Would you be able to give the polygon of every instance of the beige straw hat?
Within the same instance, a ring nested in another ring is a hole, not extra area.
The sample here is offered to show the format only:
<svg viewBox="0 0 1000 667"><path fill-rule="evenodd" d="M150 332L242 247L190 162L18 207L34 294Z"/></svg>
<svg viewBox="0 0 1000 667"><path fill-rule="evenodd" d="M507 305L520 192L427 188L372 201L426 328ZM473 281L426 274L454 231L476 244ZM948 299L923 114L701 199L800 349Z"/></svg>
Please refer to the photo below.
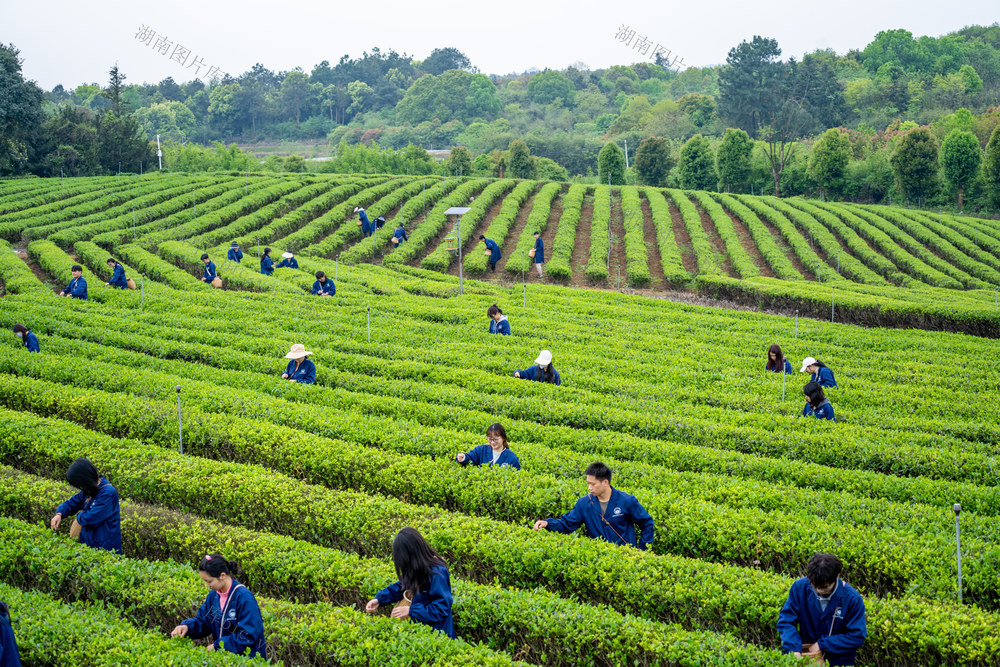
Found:
<svg viewBox="0 0 1000 667"><path fill-rule="evenodd" d="M305 350L304 345L300 344L293 344L288 354L285 355L285 358L290 359L297 359L313 354L312 352Z"/></svg>

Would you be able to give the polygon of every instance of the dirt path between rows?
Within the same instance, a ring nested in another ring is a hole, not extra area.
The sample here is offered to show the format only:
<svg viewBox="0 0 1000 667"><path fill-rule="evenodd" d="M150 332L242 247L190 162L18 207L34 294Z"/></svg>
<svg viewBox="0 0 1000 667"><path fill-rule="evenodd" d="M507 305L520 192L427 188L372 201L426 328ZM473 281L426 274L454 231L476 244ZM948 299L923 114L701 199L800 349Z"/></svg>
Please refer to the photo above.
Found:
<svg viewBox="0 0 1000 667"><path fill-rule="evenodd" d="M804 279L811 281L816 281L816 277L814 273L807 270L801 260L788 243L786 239L781 235L770 221L763 215L758 215L758 218L774 239L777 246L781 250Z"/></svg>
<svg viewBox="0 0 1000 667"><path fill-rule="evenodd" d="M574 248L570 260L570 267L572 272L570 283L576 286L586 286L588 282L585 274L591 238L591 229L593 217L594 198L592 193L584 196L581 212L578 222Z"/></svg>
<svg viewBox="0 0 1000 667"><path fill-rule="evenodd" d="M618 288L628 284L627 269L627 262L625 248L625 234L622 208L621 204L620 189L614 189L611 200L611 213L609 225L611 241L610 246L610 256L608 276L609 285Z"/></svg>
<svg viewBox="0 0 1000 667"><path fill-rule="evenodd" d="M735 230L742 246L759 270L762 277L775 277L775 273L762 255L747 226L736 216L723 206L723 210L731 219Z"/></svg>
<svg viewBox="0 0 1000 667"><path fill-rule="evenodd" d="M500 261L497 265L497 271L504 271L508 263L513 257L519 238L526 228L527 222L534 204L538 191L537 191L529 197L520 208L516 217L508 232L507 236L501 247L502 257ZM520 267L521 258L517 258L517 266Z"/></svg>
<svg viewBox="0 0 1000 667"><path fill-rule="evenodd" d="M681 256L682 265L686 272L693 277L698 274L697 260L693 252L692 243L689 234L686 229L681 212L674 202L668 196L667 200L674 234L675 241L678 246Z"/></svg>
<svg viewBox="0 0 1000 667"><path fill-rule="evenodd" d="M718 265L730 278L739 278L741 277L732 265L728 252L723 241L719 235L714 223L709 215L700 205L697 201L692 200L700 216L702 227L709 241L712 245L715 251L715 258Z"/></svg>
<svg viewBox="0 0 1000 667"><path fill-rule="evenodd" d="M649 287L653 290L664 290L666 284L660 252L658 245L655 226L647 197L643 194L640 199L643 218L643 227L644 239L651 281Z"/></svg>

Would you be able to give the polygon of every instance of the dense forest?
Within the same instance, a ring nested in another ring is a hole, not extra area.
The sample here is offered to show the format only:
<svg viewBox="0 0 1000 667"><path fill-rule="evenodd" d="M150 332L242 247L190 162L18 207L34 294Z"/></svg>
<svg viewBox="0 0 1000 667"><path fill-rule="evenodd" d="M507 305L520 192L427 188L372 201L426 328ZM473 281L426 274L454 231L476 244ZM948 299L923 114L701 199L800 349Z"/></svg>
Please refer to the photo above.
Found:
<svg viewBox="0 0 1000 667"><path fill-rule="evenodd" d="M675 71L652 61L592 70L581 62L564 69L497 76L483 74L456 48L435 49L423 62L391 50L320 62L310 70L272 71L260 63L237 77L179 82L170 77L154 84L127 84L116 67L107 86L95 83L42 91L21 77L17 49L11 44L0 55L0 75L22 87L2 101L22 116L0 127L0 173L75 174L138 170L155 159L147 145L123 150L122 134L133 130L140 143L160 134L170 166L208 164L227 169L247 168L248 158L222 146L199 153L192 144L327 141L335 160L308 166L325 170L460 171L546 178L632 182L745 192L799 193L876 202L892 199L943 205L962 194L976 208L996 207L989 141L1000 121L1000 23L987 27L973 26L939 37L917 37L902 29L879 32L865 48L841 55L825 50L785 59L776 40L755 37L732 48L724 65ZM920 134L922 156L934 166L907 176L892 164L912 133ZM464 146L457 159L437 166L422 149L449 149ZM619 172L610 148L601 169L599 154L609 142L618 147L627 166ZM964 160L946 168L949 134ZM301 159L293 159L287 169L307 168ZM268 162L268 168L286 168L279 158ZM523 143L530 158L519 161Z"/></svg>

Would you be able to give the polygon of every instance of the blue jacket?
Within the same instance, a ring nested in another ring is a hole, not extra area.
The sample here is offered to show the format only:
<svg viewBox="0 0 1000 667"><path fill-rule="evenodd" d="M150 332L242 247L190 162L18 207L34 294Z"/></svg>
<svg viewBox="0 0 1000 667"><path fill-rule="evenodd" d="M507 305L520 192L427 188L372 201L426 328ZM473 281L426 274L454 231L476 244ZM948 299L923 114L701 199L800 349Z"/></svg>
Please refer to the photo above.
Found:
<svg viewBox="0 0 1000 667"><path fill-rule="evenodd" d="M216 266L213 261L209 260L208 264L204 265L204 271L203 276L206 281L210 282L217 277L217 273Z"/></svg>
<svg viewBox="0 0 1000 667"><path fill-rule="evenodd" d="M654 541L654 522L652 518L635 497L613 488L605 515L601 515L601 504L595 496L588 494L578 500L571 511L556 519L548 518L547 530L568 534L577 530L583 524L589 538L599 537L613 544L627 544L643 550ZM634 525L639 525L641 533L637 542Z"/></svg>
<svg viewBox="0 0 1000 667"><path fill-rule="evenodd" d="M196 617L181 622L188 627L187 636L194 640L212 634L216 651L222 648L230 653L244 654L249 651L249 657L266 657L266 646L261 612L253 593L233 578L225 610L221 609L219 594L214 590L209 592L205 601L198 610Z"/></svg>
<svg viewBox="0 0 1000 667"><path fill-rule="evenodd" d="M814 411L810 403L806 401L805 406L800 416L813 417L821 419L836 421L834 411L828 399L824 399L818 408Z"/></svg>
<svg viewBox="0 0 1000 667"><path fill-rule="evenodd" d="M120 263L116 264L111 278L108 283L110 287L121 289L126 289L128 288L126 275L125 274L124 268Z"/></svg>
<svg viewBox="0 0 1000 667"><path fill-rule="evenodd" d="M261 256L260 265L260 269L262 274L267 275L272 275L274 268L273 260L267 255Z"/></svg>
<svg viewBox="0 0 1000 667"><path fill-rule="evenodd" d="M539 264L544 263L544 245L541 236L535 240L534 248L536 252L534 259L534 263Z"/></svg>
<svg viewBox="0 0 1000 667"><path fill-rule="evenodd" d="M364 209L361 209L358 214L360 220L362 223L361 227L364 235L371 234L372 228L367 215Z"/></svg>
<svg viewBox="0 0 1000 667"><path fill-rule="evenodd" d="M286 258L281 261L275 268L289 268L298 269L299 267L297 260L293 257L294 258Z"/></svg>
<svg viewBox="0 0 1000 667"><path fill-rule="evenodd" d="M787 358L785 358L784 370L785 374L793 374L793 368L791 364ZM770 358L765 366L765 370L776 373L780 372L778 368L776 367L772 369L767 367L770 362Z"/></svg>
<svg viewBox="0 0 1000 667"><path fill-rule="evenodd" d="M82 275L81 277L72 279L63 291L69 294L73 298L84 300L87 300L87 284Z"/></svg>
<svg viewBox="0 0 1000 667"><path fill-rule="evenodd" d="M511 332L509 322L505 315L501 315L500 321L493 320L491 317L489 333L494 334L510 335Z"/></svg>
<svg viewBox="0 0 1000 667"><path fill-rule="evenodd" d="M401 240L402 241L409 241L404 227L401 225L396 228L394 232L393 237Z"/></svg>
<svg viewBox="0 0 1000 667"><path fill-rule="evenodd" d="M410 608L410 618L414 621L428 625L454 639L455 635L452 614L452 596L449 573L445 565L436 565L431 571L428 591L415 592ZM379 591L375 596L381 606L402 600L404 591L399 581Z"/></svg>
<svg viewBox="0 0 1000 667"><path fill-rule="evenodd" d="M486 248L491 251L491 255L489 259L490 263L494 263L498 261L502 258L500 248L496 242L492 239L486 238L484 241Z"/></svg>
<svg viewBox="0 0 1000 667"><path fill-rule="evenodd" d="M335 282L327 277L326 282L321 282L318 280L314 281L312 288L312 294L316 295L325 294L336 295Z"/></svg>
<svg viewBox="0 0 1000 667"><path fill-rule="evenodd" d="M819 371L810 376L811 381L817 383L821 386L827 388L838 388L832 370L826 367L822 367L817 370Z"/></svg>
<svg viewBox="0 0 1000 667"><path fill-rule="evenodd" d="M518 371L520 378L529 380L543 382L543 373L539 366L535 365L528 369ZM555 385L561 385L561 378L558 370L554 370Z"/></svg>
<svg viewBox="0 0 1000 667"><path fill-rule="evenodd" d="M807 578L800 578L792 584L788 598L779 614L777 626L782 642L782 652L787 653L800 652L805 644L819 643L819 648L831 666L854 665L856 651L865 641L867 634L865 605L859 593L849 585L838 578L837 586L824 612L820 606L815 591Z"/></svg>
<svg viewBox="0 0 1000 667"><path fill-rule="evenodd" d="M285 373L289 375L288 380L294 380L298 383L307 384L315 384L316 372L315 364L306 357L296 371L296 359L289 360Z"/></svg>
<svg viewBox="0 0 1000 667"><path fill-rule="evenodd" d="M472 450L465 453L465 460L458 463L464 466L470 464L477 466L481 465L496 466L500 467L509 466L518 470L522 469L521 468L518 457L509 448L505 448L495 464L493 462L493 452L492 447L488 444L484 444L476 447Z"/></svg>
<svg viewBox="0 0 1000 667"><path fill-rule="evenodd" d="M227 253L227 257L228 259L239 264L243 257L243 251L237 248L230 247Z"/></svg>
<svg viewBox="0 0 1000 667"><path fill-rule="evenodd" d="M0 613L0 667L21 667L21 662L15 636L12 629L8 616Z"/></svg>
<svg viewBox="0 0 1000 667"><path fill-rule="evenodd" d="M29 352L40 352L40 345L38 340L34 333L28 330L22 340L22 345L27 348Z"/></svg>
<svg viewBox="0 0 1000 667"><path fill-rule="evenodd" d="M119 495L114 486L102 476L94 499L87 498L82 491L58 506L56 512L64 518L76 516L76 521L83 527L78 541L92 548L111 551L123 554L120 521Z"/></svg>

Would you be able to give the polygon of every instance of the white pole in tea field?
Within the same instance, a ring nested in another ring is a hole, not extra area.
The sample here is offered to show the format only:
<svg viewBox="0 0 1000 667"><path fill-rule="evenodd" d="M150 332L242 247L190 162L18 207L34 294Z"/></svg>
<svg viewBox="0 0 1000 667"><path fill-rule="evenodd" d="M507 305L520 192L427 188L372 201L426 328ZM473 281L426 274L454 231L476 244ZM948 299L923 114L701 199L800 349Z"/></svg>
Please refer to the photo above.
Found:
<svg viewBox="0 0 1000 667"><path fill-rule="evenodd" d="M366 306L367 312L367 327L368 343L372 342L371 341L371 337L370 316L370 306Z"/></svg>
<svg viewBox="0 0 1000 667"><path fill-rule="evenodd" d="M339 278L339 260L340 254L339 252L336 260L335 263L335 281L340 279Z"/></svg>
<svg viewBox="0 0 1000 667"><path fill-rule="evenodd" d="M157 141L157 155L158 159L159 169L162 170L162 152L160 144L160 137L157 133L156 139Z"/></svg>
<svg viewBox="0 0 1000 667"><path fill-rule="evenodd" d="M179 451L183 456L183 442L182 423L181 400L181 386L177 384L176 389L178 400L178 416L179 438Z"/></svg>
<svg viewBox="0 0 1000 667"><path fill-rule="evenodd" d="M835 292L835 287L832 287L831 300L831 323L834 322L834 314Z"/></svg>
<svg viewBox="0 0 1000 667"><path fill-rule="evenodd" d="M798 318L799 312L797 308L795 311L795 338L797 341L798 323Z"/></svg>
<svg viewBox="0 0 1000 667"><path fill-rule="evenodd" d="M625 155L626 169L630 168L629 167L628 150L627 143L627 139L625 139L624 142L625 150L624 148Z"/></svg>
<svg viewBox="0 0 1000 667"><path fill-rule="evenodd" d="M961 509L961 505L957 503L952 507L955 514L956 532L956 549L957 563L958 585L958 597L960 604L962 601L962 582L961 559L960 532L959 516Z"/></svg>

